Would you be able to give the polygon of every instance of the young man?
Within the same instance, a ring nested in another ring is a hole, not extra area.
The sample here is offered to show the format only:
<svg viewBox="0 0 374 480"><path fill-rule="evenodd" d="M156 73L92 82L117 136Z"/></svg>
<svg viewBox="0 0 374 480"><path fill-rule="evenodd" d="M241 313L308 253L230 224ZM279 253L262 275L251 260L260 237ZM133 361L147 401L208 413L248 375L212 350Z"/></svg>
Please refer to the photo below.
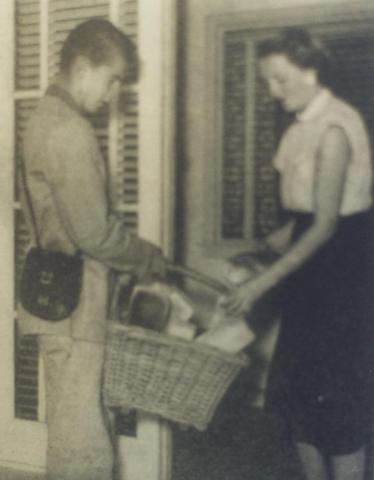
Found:
<svg viewBox="0 0 374 480"><path fill-rule="evenodd" d="M123 223L110 212L107 194L107 179L104 162L93 129L83 114L97 112L121 83L135 78L137 62L135 49L128 37L106 20L94 19L81 24L71 32L62 49L60 71L55 83L50 86L33 115L25 132L23 146L26 178L41 246L69 254L80 252L84 259L83 282L79 305L69 318L53 323L32 316L20 307L20 327L22 334L37 334L45 368L48 434L47 469L48 480L112 480L114 447L105 410L100 400L100 392L108 294L108 274L110 269L132 271L140 277L164 272L164 258L155 246L127 232Z"/></svg>

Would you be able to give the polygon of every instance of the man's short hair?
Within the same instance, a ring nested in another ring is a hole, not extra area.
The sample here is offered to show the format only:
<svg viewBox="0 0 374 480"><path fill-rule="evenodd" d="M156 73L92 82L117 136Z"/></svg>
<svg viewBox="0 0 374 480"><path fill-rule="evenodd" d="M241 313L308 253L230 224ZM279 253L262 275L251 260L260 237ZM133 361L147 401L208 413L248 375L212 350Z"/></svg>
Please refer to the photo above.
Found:
<svg viewBox="0 0 374 480"><path fill-rule="evenodd" d="M70 32L62 48L60 58L60 68L62 72L68 73L77 57L82 56L88 59L92 65L97 66L109 63L113 57L119 54L127 62L128 81L135 81L137 77L138 67L138 62L136 46L130 38L123 32L107 20L100 18L93 18L80 24Z"/></svg>

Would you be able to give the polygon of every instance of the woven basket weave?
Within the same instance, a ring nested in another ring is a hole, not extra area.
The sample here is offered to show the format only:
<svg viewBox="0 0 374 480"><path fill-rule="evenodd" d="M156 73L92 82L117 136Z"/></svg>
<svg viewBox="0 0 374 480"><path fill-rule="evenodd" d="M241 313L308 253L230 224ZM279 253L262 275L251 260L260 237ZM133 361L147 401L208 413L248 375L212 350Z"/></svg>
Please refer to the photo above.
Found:
<svg viewBox="0 0 374 480"><path fill-rule="evenodd" d="M159 415L164 418L186 425L193 426L199 430L205 430L213 416L217 406L227 389L242 368L248 364L248 359L244 354L236 355L229 354L203 344L164 335L150 330L114 324L110 325L105 354L103 396L105 404L110 407L133 408Z"/></svg>

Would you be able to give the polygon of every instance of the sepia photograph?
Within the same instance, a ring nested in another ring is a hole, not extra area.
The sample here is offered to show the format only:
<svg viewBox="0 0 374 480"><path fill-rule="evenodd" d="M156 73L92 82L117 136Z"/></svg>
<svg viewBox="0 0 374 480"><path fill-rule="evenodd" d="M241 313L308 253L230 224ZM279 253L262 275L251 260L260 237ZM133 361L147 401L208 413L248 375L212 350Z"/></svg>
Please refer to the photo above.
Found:
<svg viewBox="0 0 374 480"><path fill-rule="evenodd" d="M374 0L0 0L0 480L374 480Z"/></svg>

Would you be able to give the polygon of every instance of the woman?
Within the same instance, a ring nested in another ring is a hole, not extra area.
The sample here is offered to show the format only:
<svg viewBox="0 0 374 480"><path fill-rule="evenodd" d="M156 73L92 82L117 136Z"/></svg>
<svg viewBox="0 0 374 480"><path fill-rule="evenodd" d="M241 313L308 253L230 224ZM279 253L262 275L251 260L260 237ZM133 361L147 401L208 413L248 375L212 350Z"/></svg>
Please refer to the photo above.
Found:
<svg viewBox="0 0 374 480"><path fill-rule="evenodd" d="M333 94L325 85L328 71L328 57L322 46L304 30L288 29L278 37L262 41L258 49L260 73L268 84L271 95L279 101L285 111L295 114L295 120L283 135L273 165L280 172L281 203L291 214L291 222L268 238L266 244L282 254L269 268L231 292L226 299L226 308L232 314L249 311L255 302L270 289L279 285L282 293L282 324L269 382L267 403L269 408L283 416L291 428L307 477L311 479L327 479L329 469L335 479L362 479L364 469L368 419L368 383L365 377L369 311L369 258L368 253L369 213L372 203L372 176L369 143L363 121L357 111Z"/></svg>

